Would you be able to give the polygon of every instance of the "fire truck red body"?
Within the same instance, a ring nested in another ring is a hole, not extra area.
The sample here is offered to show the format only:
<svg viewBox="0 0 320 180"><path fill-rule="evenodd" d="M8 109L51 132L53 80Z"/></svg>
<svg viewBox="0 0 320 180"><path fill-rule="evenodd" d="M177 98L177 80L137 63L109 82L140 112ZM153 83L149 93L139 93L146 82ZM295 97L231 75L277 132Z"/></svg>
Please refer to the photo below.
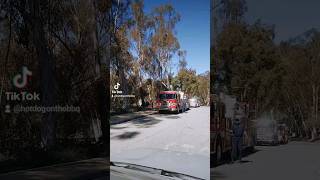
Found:
<svg viewBox="0 0 320 180"><path fill-rule="evenodd" d="M177 91L161 91L158 96L157 99L157 108L159 112L167 111L179 113L183 108L183 106L180 93Z"/></svg>

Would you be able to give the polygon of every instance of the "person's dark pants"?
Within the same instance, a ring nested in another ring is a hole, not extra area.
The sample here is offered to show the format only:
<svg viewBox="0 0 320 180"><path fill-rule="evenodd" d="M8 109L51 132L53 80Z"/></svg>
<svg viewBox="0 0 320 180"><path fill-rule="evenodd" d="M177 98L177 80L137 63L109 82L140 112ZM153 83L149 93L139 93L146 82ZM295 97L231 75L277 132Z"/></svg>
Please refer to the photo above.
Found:
<svg viewBox="0 0 320 180"><path fill-rule="evenodd" d="M233 161L238 159L238 157L240 161L242 157L242 138L240 137L232 137L232 147L231 160Z"/></svg>

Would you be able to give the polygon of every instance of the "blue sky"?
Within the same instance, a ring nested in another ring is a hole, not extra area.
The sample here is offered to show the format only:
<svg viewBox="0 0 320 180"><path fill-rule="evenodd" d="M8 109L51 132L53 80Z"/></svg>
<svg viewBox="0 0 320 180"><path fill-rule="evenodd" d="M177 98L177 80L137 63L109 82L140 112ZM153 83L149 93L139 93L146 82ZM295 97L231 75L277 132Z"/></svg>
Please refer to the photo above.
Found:
<svg viewBox="0 0 320 180"><path fill-rule="evenodd" d="M153 8L161 4L170 3L173 5L177 12L181 15L181 19L178 23L176 27L177 36L182 50L186 50L187 54L186 59L188 63L188 67L196 70L198 75L199 74L210 70L210 0L145 0L145 8L146 12L150 12ZM174 66L172 70L175 73L177 69L178 58L176 55L173 59L173 64Z"/></svg>
<svg viewBox="0 0 320 180"><path fill-rule="evenodd" d="M282 40L287 40L291 38L301 34L306 31L312 28L320 29L320 23L319 19L320 15L320 0L308 0L304 1L300 0L258 0L247 0L248 11L246 15L246 19L251 23L255 21L260 18L262 22L270 25L274 24L275 26L276 37L275 41L278 42Z"/></svg>

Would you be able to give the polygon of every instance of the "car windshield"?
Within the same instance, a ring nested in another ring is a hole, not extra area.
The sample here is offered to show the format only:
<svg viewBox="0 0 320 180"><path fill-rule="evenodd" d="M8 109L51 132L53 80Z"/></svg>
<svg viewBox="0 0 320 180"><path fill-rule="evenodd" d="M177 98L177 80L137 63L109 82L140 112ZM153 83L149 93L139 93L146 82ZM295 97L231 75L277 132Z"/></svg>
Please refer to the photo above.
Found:
<svg viewBox="0 0 320 180"><path fill-rule="evenodd" d="M175 94L160 94L159 97L160 100L167 99L176 99L177 95Z"/></svg>

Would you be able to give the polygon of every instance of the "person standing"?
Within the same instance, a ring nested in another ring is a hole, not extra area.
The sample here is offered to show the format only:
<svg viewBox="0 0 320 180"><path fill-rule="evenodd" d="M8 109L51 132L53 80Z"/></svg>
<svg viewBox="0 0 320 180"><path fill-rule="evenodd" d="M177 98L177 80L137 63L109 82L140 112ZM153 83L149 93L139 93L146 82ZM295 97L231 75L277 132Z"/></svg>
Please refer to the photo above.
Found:
<svg viewBox="0 0 320 180"><path fill-rule="evenodd" d="M231 161L234 162L234 160L238 160L238 158L241 162L242 154L242 144L244 132L244 129L239 118L236 118L233 123L232 130L232 146Z"/></svg>

